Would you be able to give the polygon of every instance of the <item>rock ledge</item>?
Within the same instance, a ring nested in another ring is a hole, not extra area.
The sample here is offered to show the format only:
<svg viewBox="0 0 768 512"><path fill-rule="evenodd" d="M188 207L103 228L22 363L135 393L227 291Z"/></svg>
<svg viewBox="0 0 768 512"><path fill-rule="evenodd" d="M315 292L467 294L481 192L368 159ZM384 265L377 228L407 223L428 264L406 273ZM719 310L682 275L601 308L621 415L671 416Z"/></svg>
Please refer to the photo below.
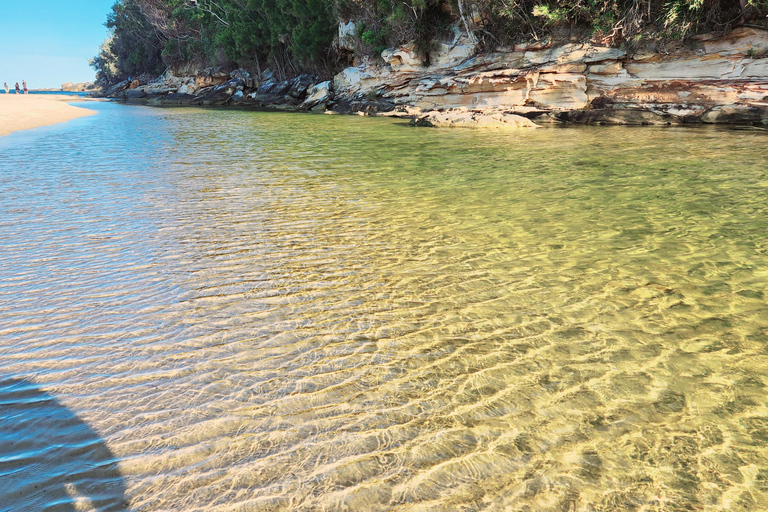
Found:
<svg viewBox="0 0 768 512"><path fill-rule="evenodd" d="M268 70L256 78L243 69L227 73L211 70L183 78L169 72L154 80L121 81L102 92L104 96L156 105L233 105L300 111L347 113L409 117L415 126L493 128L532 127L546 123L665 125L697 123L768 125L768 31L744 26L722 37L708 36L692 41L694 47L665 54L627 54L625 50L584 43L518 45L509 51L477 53L474 44L456 31L453 40L432 53L427 67L410 45L383 51L384 62L362 62L339 73L329 82L308 74L285 80L276 80Z"/></svg>

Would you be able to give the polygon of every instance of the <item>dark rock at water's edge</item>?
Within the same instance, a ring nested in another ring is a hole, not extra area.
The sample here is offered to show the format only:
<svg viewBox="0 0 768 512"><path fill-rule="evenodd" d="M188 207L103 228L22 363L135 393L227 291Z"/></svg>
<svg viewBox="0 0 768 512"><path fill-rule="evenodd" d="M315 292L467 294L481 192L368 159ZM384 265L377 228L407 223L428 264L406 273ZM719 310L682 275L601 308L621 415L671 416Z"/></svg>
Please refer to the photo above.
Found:
<svg viewBox="0 0 768 512"><path fill-rule="evenodd" d="M562 121L579 124L610 124L633 125L675 125L696 123L715 124L768 125L768 106L764 107L737 105L725 105L713 107L703 112L696 114L675 115L662 111L655 111L639 109L599 109L563 112L555 115Z"/></svg>
<svg viewBox="0 0 768 512"><path fill-rule="evenodd" d="M375 99L357 98L337 98L331 109L335 113L343 114L358 113L370 115L374 115L382 113L388 113L392 112L396 109L396 105L391 101L376 97Z"/></svg>
<svg viewBox="0 0 768 512"><path fill-rule="evenodd" d="M99 96L126 101L144 103L156 106L252 106L291 110L324 110L333 100L332 81L321 82L316 76L305 74L284 80L270 78L260 83L244 70L238 69L226 75L210 70L203 74L192 77L176 77L169 72L158 78L143 84L126 80L106 88Z"/></svg>
<svg viewBox="0 0 768 512"><path fill-rule="evenodd" d="M149 105L158 106L186 106L199 105L199 103L193 103L197 98L191 94L178 93L169 93L163 96L154 96L149 98L147 102Z"/></svg>
<svg viewBox="0 0 768 512"><path fill-rule="evenodd" d="M103 93L104 97L114 98L118 98L120 94L128 88L130 84L130 81L124 80L108 87Z"/></svg>
<svg viewBox="0 0 768 512"><path fill-rule="evenodd" d="M715 106L704 113L701 117L701 122L709 124L743 124L768 125L768 103L761 105L743 105L739 104ZM768 102L768 97L764 98Z"/></svg>
<svg viewBox="0 0 768 512"><path fill-rule="evenodd" d="M669 114L657 113L650 111L637 108L629 109L617 109L604 108L600 109L579 110L556 113L554 117L561 121L578 124L597 125L611 124L616 125L666 125L681 124L681 119Z"/></svg>
<svg viewBox="0 0 768 512"><path fill-rule="evenodd" d="M197 105L226 105L239 91L241 94L246 86L244 80L239 77L234 78L215 86L199 90L197 95L193 95L197 100Z"/></svg>
<svg viewBox="0 0 768 512"><path fill-rule="evenodd" d="M123 81L106 89L103 96L158 105L252 106L286 110L410 117L416 126L487 127L522 127L556 123L641 125L720 124L768 126L768 31L744 26L724 36L698 36L688 45L666 53L636 52L589 43L541 41L491 53L480 53L474 41L456 29L452 41L439 44L425 62L412 45L384 50L381 60L360 60L357 66L346 68L329 81L305 74L278 81L269 70L254 76L244 69L226 70L209 69L194 76L178 77L169 72L154 80ZM534 123L522 121L520 115Z"/></svg>
<svg viewBox="0 0 768 512"><path fill-rule="evenodd" d="M123 92L125 99L129 100L132 99L138 99L146 97L147 95L143 90L137 89L129 89Z"/></svg>
<svg viewBox="0 0 768 512"><path fill-rule="evenodd" d="M298 107L307 96L308 90L316 84L321 82L318 78L312 75L304 74L291 79L282 81L273 80L269 80L258 87L256 91L248 95L249 103L261 106L277 106Z"/></svg>

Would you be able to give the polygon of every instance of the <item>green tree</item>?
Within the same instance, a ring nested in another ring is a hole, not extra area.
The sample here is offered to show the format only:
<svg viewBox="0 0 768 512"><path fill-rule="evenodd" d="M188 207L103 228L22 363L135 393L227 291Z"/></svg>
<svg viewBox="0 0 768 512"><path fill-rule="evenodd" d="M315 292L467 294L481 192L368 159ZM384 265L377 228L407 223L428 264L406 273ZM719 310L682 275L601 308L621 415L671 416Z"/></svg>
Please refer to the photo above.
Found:
<svg viewBox="0 0 768 512"><path fill-rule="evenodd" d="M106 26L113 31L109 50L114 57L118 78L145 73L159 74L166 68L161 53L166 41L144 14L137 0L118 0L112 8L112 12L108 16Z"/></svg>

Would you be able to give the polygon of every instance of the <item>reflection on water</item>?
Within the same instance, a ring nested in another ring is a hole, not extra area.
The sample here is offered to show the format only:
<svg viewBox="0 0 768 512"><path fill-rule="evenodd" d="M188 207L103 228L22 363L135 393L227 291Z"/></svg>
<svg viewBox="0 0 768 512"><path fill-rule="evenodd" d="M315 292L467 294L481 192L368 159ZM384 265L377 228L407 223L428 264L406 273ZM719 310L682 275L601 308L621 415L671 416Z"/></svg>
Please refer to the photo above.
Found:
<svg viewBox="0 0 768 512"><path fill-rule="evenodd" d="M43 510L63 512L81 510L125 510L124 488L114 456L97 434L78 418L73 412L59 404L55 398L23 379L0 379L0 510L21 511Z"/></svg>
<svg viewBox="0 0 768 512"><path fill-rule="evenodd" d="M391 120L199 110L158 110L98 104L101 115L0 140L0 351L4 374L29 377L94 428L118 458L132 510L573 511L768 510L768 381L767 152L763 132L644 128L550 129L514 134L411 129Z"/></svg>

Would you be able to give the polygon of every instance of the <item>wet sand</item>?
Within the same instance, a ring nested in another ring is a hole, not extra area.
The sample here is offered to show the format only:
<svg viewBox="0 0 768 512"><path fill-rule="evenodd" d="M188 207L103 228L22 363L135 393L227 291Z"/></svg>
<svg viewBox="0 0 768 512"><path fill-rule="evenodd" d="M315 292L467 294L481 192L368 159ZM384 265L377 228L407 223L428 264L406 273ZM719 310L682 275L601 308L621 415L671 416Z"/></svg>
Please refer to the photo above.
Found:
<svg viewBox="0 0 768 512"><path fill-rule="evenodd" d="M16 131L30 129L62 122L77 118L96 114L94 111L70 105L66 102L79 101L83 99L64 95L32 95L0 94L0 136L7 135Z"/></svg>

